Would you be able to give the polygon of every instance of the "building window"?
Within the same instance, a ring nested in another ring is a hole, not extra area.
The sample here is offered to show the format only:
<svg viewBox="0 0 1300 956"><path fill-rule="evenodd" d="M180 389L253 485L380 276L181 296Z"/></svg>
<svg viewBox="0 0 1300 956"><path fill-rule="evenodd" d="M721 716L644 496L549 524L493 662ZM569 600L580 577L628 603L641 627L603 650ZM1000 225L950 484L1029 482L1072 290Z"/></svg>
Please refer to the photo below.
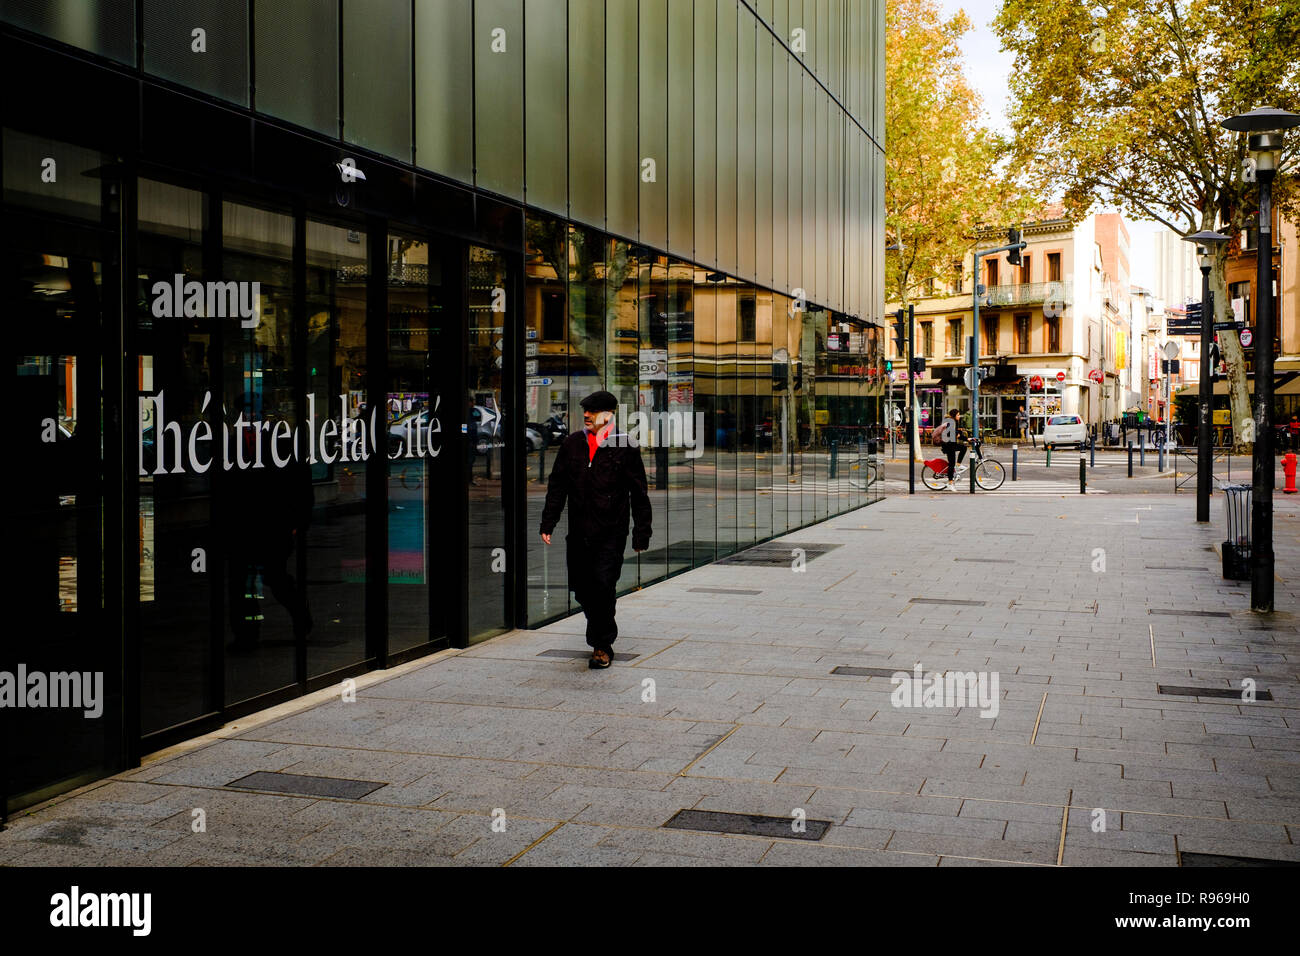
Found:
<svg viewBox="0 0 1300 956"><path fill-rule="evenodd" d="M1061 253L1049 253L1047 256L1047 274L1046 278L1048 282L1057 282L1061 281Z"/></svg>
<svg viewBox="0 0 1300 956"><path fill-rule="evenodd" d="M737 341L751 343L756 341L756 298L752 295L744 295L739 300L739 324Z"/></svg>
<svg viewBox="0 0 1300 956"><path fill-rule="evenodd" d="M949 356L960 356L962 353L962 319L949 319L947 326L947 331L946 354Z"/></svg>
<svg viewBox="0 0 1300 956"><path fill-rule="evenodd" d="M1060 352L1060 317L1047 317L1045 320L1046 344L1046 351L1049 353L1056 353Z"/></svg>
<svg viewBox="0 0 1300 956"><path fill-rule="evenodd" d="M924 281L924 295L928 297L934 296L935 292L935 279L932 276Z"/></svg>
<svg viewBox="0 0 1300 956"><path fill-rule="evenodd" d="M957 260L952 264L953 278L951 286L953 294L959 294L963 293L964 279L963 261Z"/></svg>
<svg viewBox="0 0 1300 956"><path fill-rule="evenodd" d="M1251 297L1252 283L1248 281L1229 284L1229 302L1234 311L1239 310L1239 320L1244 322L1249 326L1252 321L1251 310L1252 304Z"/></svg>
<svg viewBox="0 0 1300 956"><path fill-rule="evenodd" d="M1015 317L1016 333L1016 352L1019 354L1028 354L1030 351L1030 323L1031 319L1029 315L1018 315Z"/></svg>
<svg viewBox="0 0 1300 956"><path fill-rule="evenodd" d="M991 258L986 261L987 288L991 289L997 286L999 282L999 264L996 258Z"/></svg>
<svg viewBox="0 0 1300 956"><path fill-rule="evenodd" d="M994 357L998 352L998 342L1000 327L1000 316L994 316L983 319L984 343L984 354Z"/></svg>
<svg viewBox="0 0 1300 956"><path fill-rule="evenodd" d="M1022 255L1022 264L1019 273L1019 282L1022 284L1027 284L1031 282L1031 256L1027 255Z"/></svg>
<svg viewBox="0 0 1300 956"><path fill-rule="evenodd" d="M921 334L921 354L927 357L933 356L934 352L934 335L933 322L924 322L920 324Z"/></svg>

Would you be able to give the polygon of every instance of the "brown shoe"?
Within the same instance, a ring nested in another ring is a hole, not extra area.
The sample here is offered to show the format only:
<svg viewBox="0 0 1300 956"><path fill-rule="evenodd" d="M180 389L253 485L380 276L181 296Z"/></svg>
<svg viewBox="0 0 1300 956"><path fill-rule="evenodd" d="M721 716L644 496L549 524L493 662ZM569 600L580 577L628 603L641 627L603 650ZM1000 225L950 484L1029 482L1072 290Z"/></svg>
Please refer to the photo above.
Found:
<svg viewBox="0 0 1300 956"><path fill-rule="evenodd" d="M604 669L610 667L612 662L612 654L608 651L599 648L594 650L591 658L589 662L589 669Z"/></svg>

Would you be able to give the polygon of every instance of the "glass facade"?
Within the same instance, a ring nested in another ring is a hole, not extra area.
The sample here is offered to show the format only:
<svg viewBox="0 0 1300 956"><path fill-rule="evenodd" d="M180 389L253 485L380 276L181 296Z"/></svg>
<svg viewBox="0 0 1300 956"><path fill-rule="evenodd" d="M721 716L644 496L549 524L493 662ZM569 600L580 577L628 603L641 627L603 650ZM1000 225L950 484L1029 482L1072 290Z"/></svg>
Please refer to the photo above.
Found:
<svg viewBox="0 0 1300 956"><path fill-rule="evenodd" d="M237 717L366 671L573 613L562 550L545 548L536 531L557 442L580 424L579 399L600 387L616 394L622 426L639 437L654 514L650 550L626 554L619 591L639 588L880 498L875 465L883 391L883 3L818 0L400 0L304 2L294 19L260 3L214 1L0 3L0 66L11 89L33 74L52 77L40 96L10 103L3 128L4 308L16 318L18 403L35 468L20 481L19 532L33 547L16 584L27 596L18 631L49 636L37 647L8 645L0 668L101 674L98 717L71 710L29 711L0 743L5 805L23 806Z"/></svg>

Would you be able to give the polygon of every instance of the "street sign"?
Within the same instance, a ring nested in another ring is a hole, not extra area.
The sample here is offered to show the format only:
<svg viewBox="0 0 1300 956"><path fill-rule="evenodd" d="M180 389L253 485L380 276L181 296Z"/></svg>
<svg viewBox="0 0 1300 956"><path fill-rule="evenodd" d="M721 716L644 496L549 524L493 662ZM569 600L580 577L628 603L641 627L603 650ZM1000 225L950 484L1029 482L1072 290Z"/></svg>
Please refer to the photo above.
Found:
<svg viewBox="0 0 1300 956"><path fill-rule="evenodd" d="M1179 357L1180 351L1177 343L1171 340L1166 342L1162 349L1165 358L1169 360L1173 360Z"/></svg>
<svg viewBox="0 0 1300 956"><path fill-rule="evenodd" d="M1234 330L1241 330L1244 326L1244 322L1216 322L1213 327L1215 331Z"/></svg>
<svg viewBox="0 0 1300 956"><path fill-rule="evenodd" d="M975 384L974 374L974 368L969 368L964 372L963 380L968 389L973 389ZM988 375L985 369L979 369L979 380L983 380Z"/></svg>
<svg viewBox="0 0 1300 956"><path fill-rule="evenodd" d="M667 381L667 374L668 354L667 349L640 349L639 354L640 376L642 382Z"/></svg>
<svg viewBox="0 0 1300 956"><path fill-rule="evenodd" d="M539 343L535 341L530 341L525 343L525 355L528 357L536 357L539 353Z"/></svg>
<svg viewBox="0 0 1300 956"><path fill-rule="evenodd" d="M1243 348L1247 348L1251 346L1253 342L1253 332L1247 328L1241 330L1239 335L1240 343Z"/></svg>
<svg viewBox="0 0 1300 956"><path fill-rule="evenodd" d="M1058 382L1064 382L1066 379L1066 374L1063 370L1057 373L1056 378Z"/></svg>
<svg viewBox="0 0 1300 956"><path fill-rule="evenodd" d="M1091 381L1099 384L1104 382L1104 373L1098 369L1094 369L1089 372L1089 378Z"/></svg>
<svg viewBox="0 0 1300 956"><path fill-rule="evenodd" d="M549 377L528 377L526 380L526 387L548 386L553 384L553 379Z"/></svg>

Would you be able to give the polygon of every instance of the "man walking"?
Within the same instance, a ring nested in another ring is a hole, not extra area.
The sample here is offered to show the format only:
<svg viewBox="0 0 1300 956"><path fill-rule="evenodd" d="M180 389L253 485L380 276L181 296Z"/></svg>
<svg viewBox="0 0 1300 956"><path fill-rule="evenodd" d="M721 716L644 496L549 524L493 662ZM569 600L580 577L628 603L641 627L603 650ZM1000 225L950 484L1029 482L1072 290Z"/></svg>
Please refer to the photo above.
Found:
<svg viewBox="0 0 1300 956"><path fill-rule="evenodd" d="M1020 440L1026 440L1028 436L1028 432L1029 418L1024 406L1025 405L1021 405L1016 415L1017 426Z"/></svg>
<svg viewBox="0 0 1300 956"><path fill-rule="evenodd" d="M594 649L588 667L606 669L612 662L612 645L618 635L615 620L616 586L621 571L631 515L633 548L637 553L647 550L652 531L652 514L642 456L628 435L614 432L617 399L609 391L598 391L582 399L584 429L568 436L561 444L549 480L540 529L542 539L548 546L567 499L570 505L570 530L565 540L569 584L587 619L586 642Z"/></svg>
<svg viewBox="0 0 1300 956"><path fill-rule="evenodd" d="M947 459L948 490L955 490L956 468L964 458L966 453L966 447L964 441L964 431L959 424L956 409L950 409L937 431L941 447Z"/></svg>

